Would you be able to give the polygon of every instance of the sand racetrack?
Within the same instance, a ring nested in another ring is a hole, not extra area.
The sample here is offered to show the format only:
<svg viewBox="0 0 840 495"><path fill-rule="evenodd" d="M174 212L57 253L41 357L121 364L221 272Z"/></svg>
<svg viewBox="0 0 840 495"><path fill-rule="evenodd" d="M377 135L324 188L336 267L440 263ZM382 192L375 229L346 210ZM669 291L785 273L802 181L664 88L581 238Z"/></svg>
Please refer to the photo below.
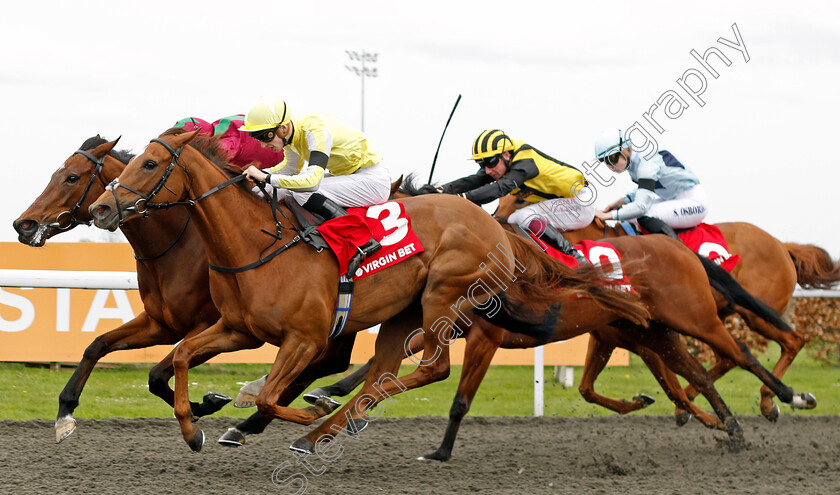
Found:
<svg viewBox="0 0 840 495"><path fill-rule="evenodd" d="M669 417L642 416L583 418L465 418L451 462L416 461L417 456L435 451L446 425L445 418L382 418L363 431L358 440L339 436L342 453L328 464L314 456L305 460L318 477L307 470L286 447L308 429L303 426L272 423L263 435L250 437L246 446L240 449L222 448L215 439L236 422L229 418L205 418L200 421L208 437L202 453L192 453L181 439L175 419L128 419L80 420L78 430L61 445L54 444L53 421L0 421L0 435L7 440L0 454L0 493L31 494L137 494L296 493L306 478L306 494L378 493L541 493L668 494L703 493L749 494L840 493L840 417L783 415L777 425L758 417L740 417L748 445L741 453L729 453L725 433L709 431L694 421L679 429ZM294 477L286 488L272 482L272 474L277 467L276 480Z"/></svg>

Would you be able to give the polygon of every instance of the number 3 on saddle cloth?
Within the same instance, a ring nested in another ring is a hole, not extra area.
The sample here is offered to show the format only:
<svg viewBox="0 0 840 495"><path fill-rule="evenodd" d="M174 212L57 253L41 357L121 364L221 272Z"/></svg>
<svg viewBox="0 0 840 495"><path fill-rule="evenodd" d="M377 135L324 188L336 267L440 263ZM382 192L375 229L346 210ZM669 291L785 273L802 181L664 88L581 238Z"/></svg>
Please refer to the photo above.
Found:
<svg viewBox="0 0 840 495"><path fill-rule="evenodd" d="M601 267L605 274L605 279L609 281L615 289L620 291L636 293L622 268L620 254L612 244L596 241L584 240L573 245L593 266ZM549 245L533 234L528 232L532 239L548 254L571 268L575 268L580 265L577 259L560 251Z"/></svg>
<svg viewBox="0 0 840 495"><path fill-rule="evenodd" d="M347 208L348 215L332 219L321 224L317 229L337 257L339 264L339 273L346 273L351 258L358 250L357 246L362 246L373 237L383 246L370 258L364 261L354 275L354 279L358 280L402 261L424 250L419 240L411 227L411 222L401 202L387 202L367 208Z"/></svg>
<svg viewBox="0 0 840 495"><path fill-rule="evenodd" d="M411 222L401 202L387 202L367 208L347 208L348 215L335 218L323 223L317 227L317 231L330 247L339 261L339 274L346 274L349 262L360 246L368 242L372 237L380 243L381 247L372 257L364 261L354 275L354 279L360 279L396 264L424 250L411 226ZM348 319L351 308L354 280L348 279L346 275L341 275L336 312L329 338L333 338L340 335Z"/></svg>

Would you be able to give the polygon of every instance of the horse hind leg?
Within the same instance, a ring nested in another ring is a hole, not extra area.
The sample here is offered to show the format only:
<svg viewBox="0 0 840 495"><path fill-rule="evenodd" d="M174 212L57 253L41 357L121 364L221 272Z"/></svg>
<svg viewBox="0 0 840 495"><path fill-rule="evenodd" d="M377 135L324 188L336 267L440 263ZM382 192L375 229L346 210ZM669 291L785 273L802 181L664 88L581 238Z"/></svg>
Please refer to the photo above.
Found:
<svg viewBox="0 0 840 495"><path fill-rule="evenodd" d="M647 394L638 394L630 401L623 399L615 399L598 394L594 388L594 384L598 377L605 367L615 347L620 346L611 340L608 333L599 331L591 333L587 353L579 387L579 392L586 402L597 404L620 414L626 414L647 407L656 401Z"/></svg>
<svg viewBox="0 0 840 495"><path fill-rule="evenodd" d="M479 387L502 340L504 333L502 329L485 322L477 321L468 333L461 376L458 388L450 410L449 420L445 434L441 444L436 451L429 455L418 457L418 460L428 460L447 461L451 459L455 441L461 422L468 412Z"/></svg>
<svg viewBox="0 0 840 495"><path fill-rule="evenodd" d="M781 379L805 344L805 338L795 330L789 333L782 331L747 311L742 311L741 314L749 328L757 332L764 337L779 344L781 352L779 359L773 368L772 374ZM779 407L773 401L773 392L765 384L761 389L761 398L760 407L762 415L770 421L777 421L780 414ZM812 394L801 394L794 397L791 408L811 409L817 406L816 400Z"/></svg>

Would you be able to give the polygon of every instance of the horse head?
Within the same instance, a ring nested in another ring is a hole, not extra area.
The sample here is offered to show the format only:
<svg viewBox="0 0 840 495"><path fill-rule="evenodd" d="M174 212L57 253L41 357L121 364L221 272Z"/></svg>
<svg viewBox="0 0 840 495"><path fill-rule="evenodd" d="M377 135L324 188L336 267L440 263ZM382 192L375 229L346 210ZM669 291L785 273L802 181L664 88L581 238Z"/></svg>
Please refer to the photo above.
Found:
<svg viewBox="0 0 840 495"><path fill-rule="evenodd" d="M178 203L187 198L192 184L192 178L186 168L179 163L180 154L186 150L186 146L198 135L198 131L180 133L176 135L165 133L159 138L153 139L143 152L132 159L121 175L107 186L105 191L88 209L96 227L114 231L123 223L141 217L147 216L149 208L164 208Z"/></svg>
<svg viewBox="0 0 840 495"><path fill-rule="evenodd" d="M107 181L103 177L106 166L110 177L116 177L124 165L110 153L119 140L107 141L98 136L87 140L80 149L71 155L58 170L53 173L46 188L21 216L12 223L19 235L18 240L22 243L36 247L43 246L47 239L63 231L69 230L81 224L89 225L91 220L88 211L89 204L103 192Z"/></svg>

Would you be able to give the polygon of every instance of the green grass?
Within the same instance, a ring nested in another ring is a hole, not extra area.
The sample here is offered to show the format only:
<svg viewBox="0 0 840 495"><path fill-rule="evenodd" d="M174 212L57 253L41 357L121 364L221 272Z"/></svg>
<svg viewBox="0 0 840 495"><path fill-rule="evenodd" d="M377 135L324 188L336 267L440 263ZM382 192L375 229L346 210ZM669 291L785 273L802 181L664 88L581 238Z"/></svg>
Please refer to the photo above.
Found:
<svg viewBox="0 0 840 495"><path fill-rule="evenodd" d="M118 367L93 370L74 416L81 418L130 417L172 417L172 409L148 393L147 385L149 365L122 365ZM58 396L73 371L66 369L56 371L14 363L0 363L0 410L0 419L54 419L57 411ZM494 366L489 370L469 413L476 416L527 416L533 414L533 368L525 366ZM837 366L820 363L803 354L786 373L784 381L798 392L813 392L819 401L818 407L811 411L794 411L781 403L783 414L828 415L840 414L840 371ZM604 395L629 398L640 391L656 398L656 403L644 410L644 414L672 414L673 406L640 360L631 355L630 367L607 368L596 383L596 391ZM453 366L451 377L443 382L404 393L380 405L387 417L430 415L447 416L460 376L460 366ZM235 396L242 382L258 378L269 369L268 365L251 365L209 364L190 371L191 398L196 401L209 390ZM575 368L575 385L567 389L552 379L553 367L545 367L545 414L559 416L592 416L614 414L608 410L584 402L577 391L581 368ZM718 390L735 414L758 415L759 381L749 373L736 368L717 382ZM237 409L229 405L219 414L234 417L249 416L256 409ZM758 357L763 364L770 369L779 355L776 351ZM317 381L314 386L334 383L342 374ZM704 399L698 397L698 404L705 409L710 409ZM402 367L401 375L408 373L412 367ZM296 400L293 407L303 407L303 401Z"/></svg>

